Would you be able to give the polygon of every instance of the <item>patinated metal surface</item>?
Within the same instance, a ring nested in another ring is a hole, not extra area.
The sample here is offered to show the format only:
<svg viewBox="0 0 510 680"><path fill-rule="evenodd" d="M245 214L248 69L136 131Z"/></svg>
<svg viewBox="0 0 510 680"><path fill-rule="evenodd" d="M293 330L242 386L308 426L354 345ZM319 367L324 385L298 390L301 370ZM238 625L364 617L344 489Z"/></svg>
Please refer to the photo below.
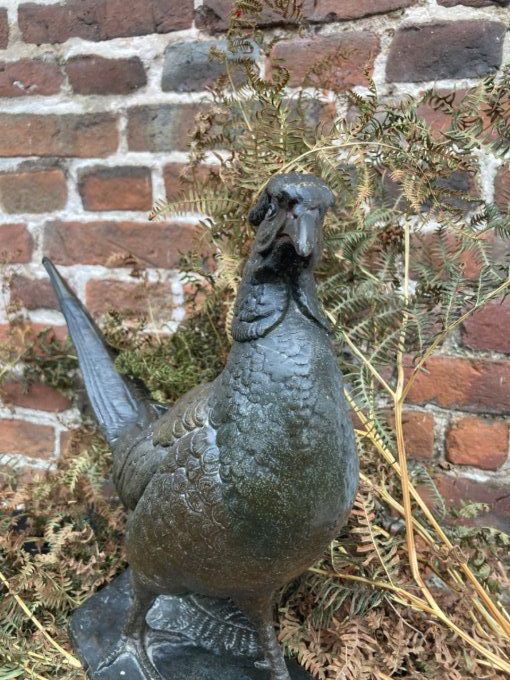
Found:
<svg viewBox="0 0 510 680"><path fill-rule="evenodd" d="M229 600L216 600L194 595L179 597L162 595L157 598L147 615L147 645L156 667L163 677L173 680L267 680L269 673L254 666L254 661L261 656L256 631ZM72 617L70 630L73 643L90 675L98 679L123 678L131 680L144 680L143 670L138 664L135 655L128 653L119 657L114 664L101 672L96 669L104 657L118 642L132 603L132 595L129 573L125 573L88 600ZM311 680L311 676L293 661L287 661L291 680Z"/></svg>
<svg viewBox="0 0 510 680"><path fill-rule="evenodd" d="M109 672L126 651L136 656L145 678L160 678L147 650L145 616L159 594L182 596L188 593L230 599L246 614L259 635L261 655L257 665L268 670L271 680L290 680L272 624L272 600L277 590L316 561L346 520L354 499L359 474L353 431L344 397L342 379L331 343L328 324L318 300L313 272L321 256L323 217L333 201L331 191L318 179L309 175L290 174L272 178L249 217L257 232L237 297L232 328L233 343L225 369L214 382L194 388L163 415L116 371L98 330L52 266L46 262L77 350L91 405L113 451L115 485L130 514L125 546L133 574L134 601L121 639L99 665L100 678L119 677Z"/></svg>

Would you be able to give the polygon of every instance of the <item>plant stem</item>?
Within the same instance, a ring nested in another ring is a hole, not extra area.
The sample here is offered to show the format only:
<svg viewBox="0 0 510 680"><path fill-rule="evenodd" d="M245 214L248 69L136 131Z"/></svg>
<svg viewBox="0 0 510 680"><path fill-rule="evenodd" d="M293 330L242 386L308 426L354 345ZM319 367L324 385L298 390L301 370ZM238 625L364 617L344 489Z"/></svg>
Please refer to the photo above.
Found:
<svg viewBox="0 0 510 680"><path fill-rule="evenodd" d="M344 339L353 353L365 364L372 374L388 392L392 397L395 393L371 363L367 360L363 354L356 346L349 337L345 331L342 331L342 335ZM331 317L331 315L327 315Z"/></svg>
<svg viewBox="0 0 510 680"><path fill-rule="evenodd" d="M486 605L491 614L485 610L481 602L474 601L474 605L478 609L492 629L498 634L503 634L510 638L508 631L510 621L503 615L474 575L466 562L461 562L459 567L473 586L476 592ZM357 406L346 389L345 394L350 405L356 413L363 425L367 428L365 434L372 442L377 450L381 453L383 457L393 468L400 477L401 469L393 454L389 451L381 440L373 426L363 412ZM409 488L411 495L415 500L440 539L448 549L453 549L453 545L450 541L413 485L409 483ZM404 510L401 505L401 515L404 516ZM396 509L398 504L394 501Z"/></svg>
<svg viewBox="0 0 510 680"><path fill-rule="evenodd" d="M368 579L364 577L332 571L328 571L316 568L312 568L308 570L324 576L341 578L341 579L364 583L373 587L387 590L393 592L398 596L406 598L409 602L404 604L410 604L415 606L419 610L433 615L450 628L457 635L467 642L483 656L490 660L493 667L506 672L510 672L510 663L494 654L466 632L461 629L441 610L436 606L430 605L420 598L397 586L392 585L384 581Z"/></svg>

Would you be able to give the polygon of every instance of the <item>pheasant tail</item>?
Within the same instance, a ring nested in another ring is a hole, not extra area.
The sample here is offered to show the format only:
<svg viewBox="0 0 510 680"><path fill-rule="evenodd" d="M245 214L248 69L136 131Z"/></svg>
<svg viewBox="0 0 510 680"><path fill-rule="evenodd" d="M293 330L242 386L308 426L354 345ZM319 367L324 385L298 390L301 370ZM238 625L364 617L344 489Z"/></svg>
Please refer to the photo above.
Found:
<svg viewBox="0 0 510 680"><path fill-rule="evenodd" d="M87 394L95 417L103 433L110 445L114 444L125 429L135 423L140 425L151 419L148 401L141 398L136 386L118 373L114 363L115 357L107 345L101 332L85 308L48 258L43 258L43 264L48 273L67 324L72 341L75 347Z"/></svg>

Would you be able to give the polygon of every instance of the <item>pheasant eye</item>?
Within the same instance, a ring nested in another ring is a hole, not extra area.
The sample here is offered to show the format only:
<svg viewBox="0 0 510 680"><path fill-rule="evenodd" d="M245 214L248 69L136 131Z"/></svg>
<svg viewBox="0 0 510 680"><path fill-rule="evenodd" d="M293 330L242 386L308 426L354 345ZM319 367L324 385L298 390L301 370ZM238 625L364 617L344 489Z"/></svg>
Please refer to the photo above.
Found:
<svg viewBox="0 0 510 680"><path fill-rule="evenodd" d="M272 202L269 207L267 213L266 211L265 219L271 219L275 216L277 212L277 208L276 204Z"/></svg>

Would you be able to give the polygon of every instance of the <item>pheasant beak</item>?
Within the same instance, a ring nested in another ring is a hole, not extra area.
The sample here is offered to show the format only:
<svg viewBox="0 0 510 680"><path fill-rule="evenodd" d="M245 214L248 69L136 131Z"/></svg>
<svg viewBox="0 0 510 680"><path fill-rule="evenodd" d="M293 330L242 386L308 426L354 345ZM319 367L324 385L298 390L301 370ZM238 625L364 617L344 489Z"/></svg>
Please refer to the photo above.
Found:
<svg viewBox="0 0 510 680"><path fill-rule="evenodd" d="M297 255L304 259L309 258L313 253L317 251L321 226L321 217L318 209L314 208L305 208L301 205L295 205L289 212L281 233L282 236L287 236L291 242Z"/></svg>

